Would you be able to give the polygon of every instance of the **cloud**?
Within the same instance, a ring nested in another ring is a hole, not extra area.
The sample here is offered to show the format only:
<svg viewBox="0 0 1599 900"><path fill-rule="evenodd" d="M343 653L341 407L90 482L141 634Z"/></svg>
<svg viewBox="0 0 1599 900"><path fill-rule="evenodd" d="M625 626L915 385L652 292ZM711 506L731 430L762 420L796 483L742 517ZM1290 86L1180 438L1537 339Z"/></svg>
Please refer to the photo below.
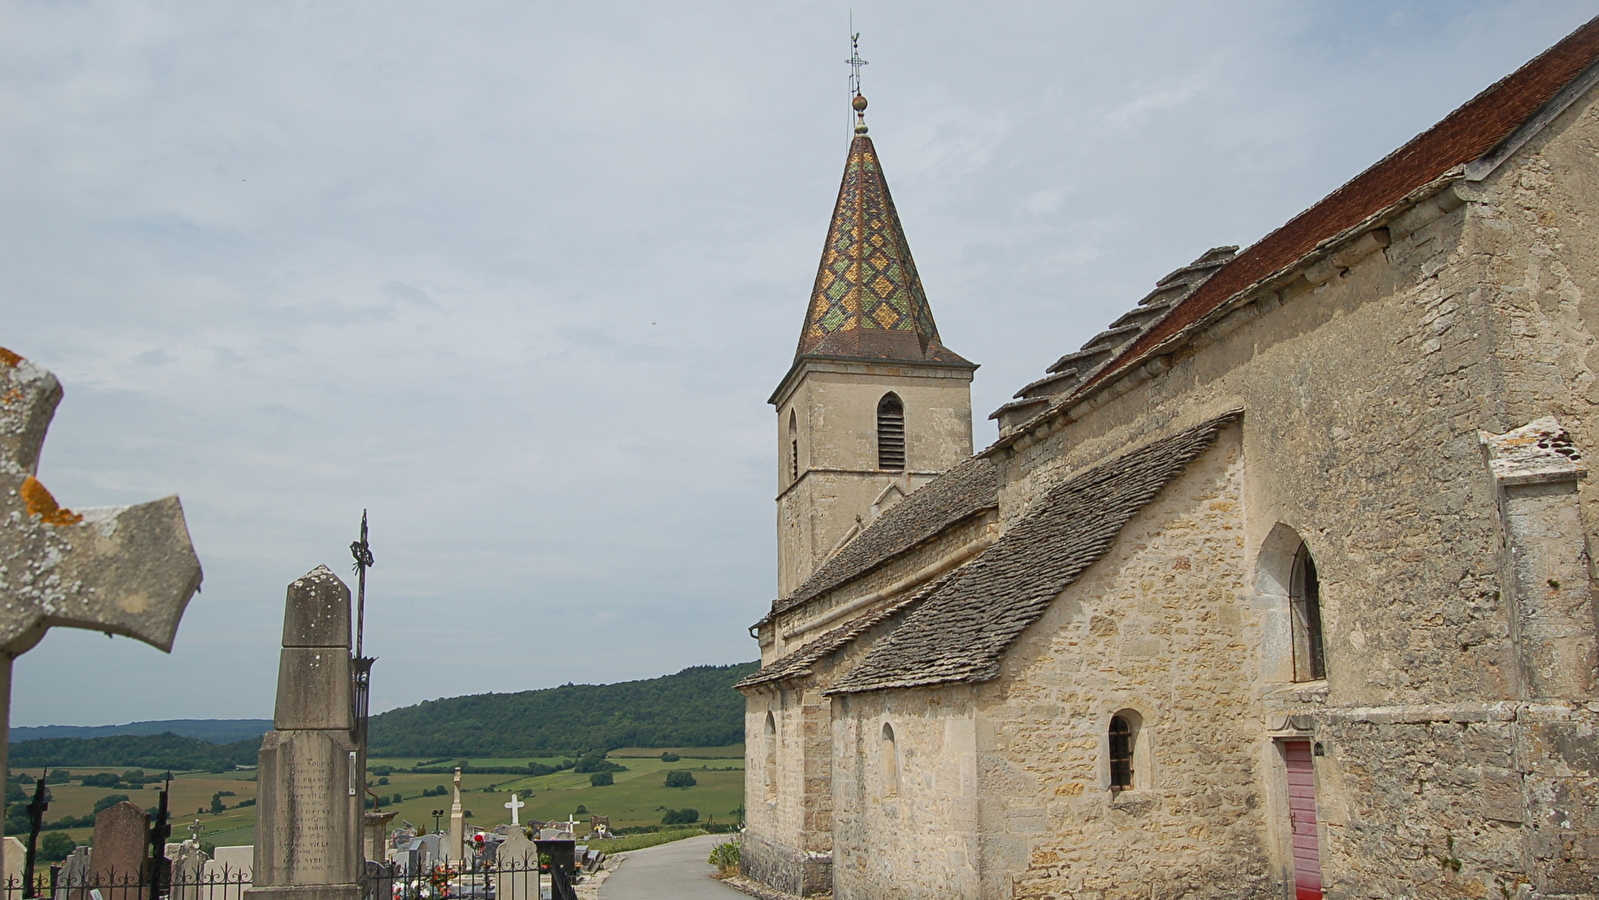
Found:
<svg viewBox="0 0 1599 900"><path fill-rule="evenodd" d="M284 585L321 562L342 573L362 508L371 510L375 554L368 608L376 709L465 692L625 679L757 655L745 631L774 593L772 388L788 366L849 140L844 5L618 2L557 6L493 1L466 5L117 3L13 4L0 8L0 342L51 367L68 389L41 460L44 481L69 506L130 503L178 492L208 575L169 656L102 635L56 632L17 663L13 718L18 724L265 715L271 707ZM1404 3L1347 9L1296 4L915 4L857 3L872 130L945 339L983 366L973 389L980 446L994 435L984 415L1208 246L1252 241L1567 32L1590 14L1581 3Z"/></svg>

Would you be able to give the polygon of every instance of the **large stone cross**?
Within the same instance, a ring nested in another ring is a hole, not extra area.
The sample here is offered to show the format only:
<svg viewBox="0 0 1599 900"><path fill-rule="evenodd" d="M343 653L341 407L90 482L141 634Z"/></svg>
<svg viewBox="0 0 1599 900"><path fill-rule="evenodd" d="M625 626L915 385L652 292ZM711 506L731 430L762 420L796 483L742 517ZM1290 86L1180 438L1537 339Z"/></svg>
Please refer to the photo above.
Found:
<svg viewBox="0 0 1599 900"><path fill-rule="evenodd" d="M63 392L52 373L0 347L0 705L0 771L5 771L12 660L38 643L50 626L75 627L128 636L169 652L185 606L200 585L202 575L176 495L138 506L74 510L61 508L34 475L46 432Z"/></svg>
<svg viewBox="0 0 1599 900"><path fill-rule="evenodd" d="M511 824L515 826L519 825L519 810L527 805L524 801L521 801L516 793L512 793L511 800L502 805L511 811Z"/></svg>

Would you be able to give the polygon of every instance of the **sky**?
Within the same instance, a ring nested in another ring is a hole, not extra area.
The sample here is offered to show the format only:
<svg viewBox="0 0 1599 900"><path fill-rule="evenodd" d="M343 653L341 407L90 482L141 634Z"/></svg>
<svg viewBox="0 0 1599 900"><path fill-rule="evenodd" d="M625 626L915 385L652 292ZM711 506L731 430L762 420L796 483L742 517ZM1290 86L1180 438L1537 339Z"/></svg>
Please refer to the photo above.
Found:
<svg viewBox="0 0 1599 900"><path fill-rule="evenodd" d="M829 2L173 2L18 2L0 7L0 344L49 367L67 388L41 457L40 479L70 508L124 505L178 493L206 575L169 656L129 639L58 628L15 664L12 724L108 724L164 718L262 718L271 716L285 585L321 563L347 576L362 508L372 516L367 626L375 711L439 697L635 679L759 656L747 631L775 595L776 416L765 400L790 364L851 134L847 91L850 15L860 35L868 121L945 344L981 365L973 386L977 447L997 436L987 414L1205 249L1259 238L1584 22L1597 10L1583 2Z"/></svg>

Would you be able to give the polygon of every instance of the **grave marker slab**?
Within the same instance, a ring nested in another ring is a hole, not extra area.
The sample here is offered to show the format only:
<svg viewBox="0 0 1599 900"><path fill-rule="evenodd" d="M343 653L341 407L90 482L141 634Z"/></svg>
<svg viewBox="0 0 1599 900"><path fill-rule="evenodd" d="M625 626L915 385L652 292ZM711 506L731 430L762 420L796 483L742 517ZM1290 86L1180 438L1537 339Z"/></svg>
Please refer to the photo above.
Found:
<svg viewBox="0 0 1599 900"><path fill-rule="evenodd" d="M360 846L364 781L355 740L351 680L350 591L326 566L319 566L288 586L273 731L264 736L258 768L258 814L250 900L357 900L364 857Z"/></svg>
<svg viewBox="0 0 1599 900"><path fill-rule="evenodd" d="M128 801L121 801L96 814L90 861L92 885L99 886L103 900L139 900L144 891L143 879L148 869L148 852L150 836L150 817L145 811Z"/></svg>

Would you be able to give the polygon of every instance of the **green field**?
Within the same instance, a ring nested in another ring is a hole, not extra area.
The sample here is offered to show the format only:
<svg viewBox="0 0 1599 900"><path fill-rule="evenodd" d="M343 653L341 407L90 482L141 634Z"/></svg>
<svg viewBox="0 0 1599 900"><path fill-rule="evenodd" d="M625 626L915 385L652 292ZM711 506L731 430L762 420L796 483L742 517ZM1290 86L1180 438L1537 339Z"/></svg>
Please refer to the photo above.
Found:
<svg viewBox="0 0 1599 900"><path fill-rule="evenodd" d="M484 829L509 821L509 811L502 806L515 790L528 805L520 810L522 821L564 819L581 805L593 814L610 816L613 828L660 823L665 809L697 808L701 821L738 822L743 801L744 760L730 753L734 748L672 748L684 758L672 764L660 761L661 749L612 752L611 759L629 770L614 773L615 785L591 787L588 775L565 771L540 777L472 774L462 776L462 806L473 814L466 822ZM255 771L242 770L227 774L175 773L170 798L174 841L188 836L187 826L197 817L204 829L202 839L222 846L254 843L255 806L238 807L238 803L256 797ZM433 829L432 810L449 810L451 795L422 797L423 789L450 788L451 775L394 773L387 776L387 785L369 771L371 790L385 797L384 809L398 812L395 823L406 819L424 831ZM143 789L88 787L75 783L50 785L53 800L45 817L46 823L68 816L90 815L94 802L111 793L124 793L143 808L156 806L158 784ZM532 760L554 765L558 758L466 759L473 766L524 766ZM690 788L665 788L665 773L670 770L690 770L698 783ZM195 812L208 807L216 791L233 791L235 796L221 798L228 808L219 815ZM423 759L370 759L369 768L384 766L412 768ZM123 772L126 767L73 767L74 776L106 771ZM66 834L82 844L92 833L91 828L69 829ZM39 770L11 769L13 774L23 770L37 777ZM398 803L391 802L396 792L404 798ZM639 753L622 759L621 753Z"/></svg>

